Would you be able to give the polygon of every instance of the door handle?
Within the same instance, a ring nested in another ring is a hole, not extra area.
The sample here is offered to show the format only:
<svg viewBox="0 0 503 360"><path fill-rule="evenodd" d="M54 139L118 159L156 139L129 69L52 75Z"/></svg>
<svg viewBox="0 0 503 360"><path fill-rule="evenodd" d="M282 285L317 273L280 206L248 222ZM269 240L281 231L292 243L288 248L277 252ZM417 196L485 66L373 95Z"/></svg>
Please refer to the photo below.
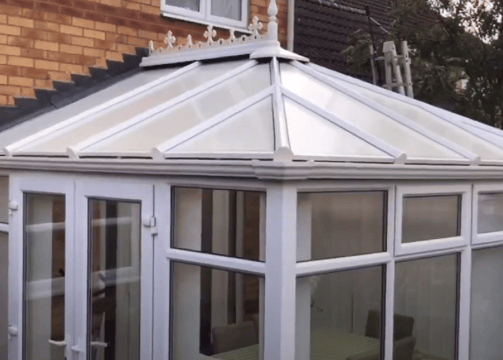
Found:
<svg viewBox="0 0 503 360"><path fill-rule="evenodd" d="M12 326L8 326L8 340L11 340L12 338L13 337L18 336L18 329L16 327Z"/></svg>
<svg viewBox="0 0 503 360"><path fill-rule="evenodd" d="M96 347L100 347L107 348L108 346L108 344L104 342L92 341L94 342L90 342L90 345Z"/></svg>
<svg viewBox="0 0 503 360"><path fill-rule="evenodd" d="M57 341L50 339L48 340L49 344L56 346L61 347L67 346L67 342L65 340L61 341Z"/></svg>

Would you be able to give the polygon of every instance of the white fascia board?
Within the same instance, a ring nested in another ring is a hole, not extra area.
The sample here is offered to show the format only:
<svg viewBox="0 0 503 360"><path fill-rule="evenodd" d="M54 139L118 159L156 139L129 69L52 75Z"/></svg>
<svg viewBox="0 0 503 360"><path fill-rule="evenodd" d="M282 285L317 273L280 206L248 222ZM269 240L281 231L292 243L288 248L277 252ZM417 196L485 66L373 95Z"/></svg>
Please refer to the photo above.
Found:
<svg viewBox="0 0 503 360"><path fill-rule="evenodd" d="M387 154L391 156L396 163L405 163L407 159L406 154L400 150L359 129L351 124L343 120L331 113L322 109L314 104L304 99L285 88L282 87L282 91L284 95L300 105L322 117L337 126L347 131L351 134Z"/></svg>
<svg viewBox="0 0 503 360"><path fill-rule="evenodd" d="M130 99L136 97L140 94L166 82L176 78L188 72L201 65L201 62L194 62L154 81L132 90L100 105L92 108L77 115L45 129L14 143L9 145L4 149L5 153L10 155L14 153L16 149L40 139L45 139L60 130L70 126L82 120L105 110L113 106Z"/></svg>
<svg viewBox="0 0 503 360"><path fill-rule="evenodd" d="M281 77L279 65L277 58L273 58L270 65L271 69L271 78L274 89L273 100L273 109L275 150L282 148L287 148L291 150L290 145L289 135L283 96L281 90Z"/></svg>
<svg viewBox="0 0 503 360"><path fill-rule="evenodd" d="M251 68L257 64L257 61L252 60L216 78L203 84L196 88L189 91L185 92L174 98L149 110L143 112L128 120L102 132L97 134L74 146L73 149L77 152L79 156L83 156L86 154L85 149L109 138L129 128L177 105L221 83L234 77Z"/></svg>
<svg viewBox="0 0 503 360"><path fill-rule="evenodd" d="M314 179L351 180L359 179L366 180L451 180L462 181L481 180L503 182L503 167L489 166L472 166L412 165L353 163L338 163L307 161L277 162L273 161L247 160L196 160L172 159L161 161L130 159L90 159L46 158L0 158L0 169L25 171L38 171L92 174L116 174L134 176L172 176L176 177L185 176L229 178L256 178L264 180L282 180L286 181Z"/></svg>
<svg viewBox="0 0 503 360"><path fill-rule="evenodd" d="M480 163L481 157L452 142L448 139L444 138L429 130L424 128L403 116L357 93L344 87L343 85L332 79L324 75L310 67L298 62L292 62L292 65L309 75L321 81L339 91L349 96L374 110L383 114L398 122L414 131L464 157L471 160L473 166Z"/></svg>
<svg viewBox="0 0 503 360"><path fill-rule="evenodd" d="M171 149L182 144L187 141L199 135L239 113L272 95L273 90L273 86L271 86L266 89L256 94L232 107L227 109L211 118L197 125L157 146L152 149L153 158L157 158L158 153L162 154L167 152Z"/></svg>
<svg viewBox="0 0 503 360"><path fill-rule="evenodd" d="M292 161L307 161L328 162L351 163L373 163L375 164L380 163L387 164L391 164L395 162L395 158L391 157L387 157L367 156L366 157L360 156L349 155L341 156L313 155L294 155Z"/></svg>
<svg viewBox="0 0 503 360"><path fill-rule="evenodd" d="M178 153L175 152L163 154L165 159L221 159L244 160L272 160L274 157L274 153L270 152L262 152L264 153L252 152L248 153L244 152L233 152L225 153L221 152L209 153Z"/></svg>

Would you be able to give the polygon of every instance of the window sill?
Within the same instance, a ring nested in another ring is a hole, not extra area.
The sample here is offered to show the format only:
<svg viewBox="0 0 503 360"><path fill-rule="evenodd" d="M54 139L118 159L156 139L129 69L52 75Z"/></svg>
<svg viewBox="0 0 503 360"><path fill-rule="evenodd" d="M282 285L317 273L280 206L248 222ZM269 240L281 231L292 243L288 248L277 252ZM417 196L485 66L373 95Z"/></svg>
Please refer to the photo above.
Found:
<svg viewBox="0 0 503 360"><path fill-rule="evenodd" d="M252 32L245 28L238 27L224 24L215 22L208 21L203 19L197 19L182 15L170 13L164 12L166 11L161 11L161 16L163 17L176 19L190 22L205 25L211 25L218 28L229 30L233 29L237 32L250 35Z"/></svg>

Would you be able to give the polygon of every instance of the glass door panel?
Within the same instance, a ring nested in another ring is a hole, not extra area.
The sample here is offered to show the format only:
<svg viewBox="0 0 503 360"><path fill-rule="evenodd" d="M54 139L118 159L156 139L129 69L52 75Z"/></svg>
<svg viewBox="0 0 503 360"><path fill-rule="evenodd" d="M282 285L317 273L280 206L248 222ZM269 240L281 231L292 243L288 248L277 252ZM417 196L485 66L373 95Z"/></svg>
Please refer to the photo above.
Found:
<svg viewBox="0 0 503 360"><path fill-rule="evenodd" d="M24 338L25 360L64 360L66 355L65 306L65 274L66 270L65 257L65 195L34 194L25 194L26 209L25 216L25 245L24 320Z"/></svg>
<svg viewBox="0 0 503 360"><path fill-rule="evenodd" d="M90 249L88 302L89 306L88 317L88 360L140 360L140 315L141 295L140 291L141 281L141 208L140 203L108 200L89 199L90 235Z"/></svg>

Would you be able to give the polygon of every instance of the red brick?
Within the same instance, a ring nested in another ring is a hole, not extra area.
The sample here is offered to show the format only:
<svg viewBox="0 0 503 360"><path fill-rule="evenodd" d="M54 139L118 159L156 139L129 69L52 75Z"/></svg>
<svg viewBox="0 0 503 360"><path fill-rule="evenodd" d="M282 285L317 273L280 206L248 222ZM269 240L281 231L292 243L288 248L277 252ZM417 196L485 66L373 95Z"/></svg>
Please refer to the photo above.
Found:
<svg viewBox="0 0 503 360"><path fill-rule="evenodd" d="M120 26L119 26L117 30L118 33L121 34L132 36L138 36L138 31L126 27Z"/></svg>
<svg viewBox="0 0 503 360"><path fill-rule="evenodd" d="M147 39L142 39L134 37L128 37L128 43L135 46L148 46L149 40Z"/></svg>
<svg viewBox="0 0 503 360"><path fill-rule="evenodd" d="M20 15L22 9L18 7L10 6L8 5L0 4L0 13L8 15Z"/></svg>
<svg viewBox="0 0 503 360"><path fill-rule="evenodd" d="M0 73L1 75L14 76L21 76L21 71L22 69L20 67L7 65L0 65Z"/></svg>
<svg viewBox="0 0 503 360"><path fill-rule="evenodd" d="M106 40L108 41L112 41L118 43L122 43L126 44L127 42L127 38L129 38L125 35L123 35L112 33L106 33Z"/></svg>
<svg viewBox="0 0 503 360"><path fill-rule="evenodd" d="M63 16L64 15L75 17L78 17L83 18L84 16L84 10L70 7L62 6L60 8L60 12Z"/></svg>
<svg viewBox="0 0 503 360"><path fill-rule="evenodd" d="M97 49L91 48L84 48L84 55L88 56L97 57L105 57L105 52L106 51Z"/></svg>
<svg viewBox="0 0 503 360"><path fill-rule="evenodd" d="M30 97L35 98L36 96L35 92L33 88L34 87L22 87L21 90L21 95L24 97Z"/></svg>
<svg viewBox="0 0 503 360"><path fill-rule="evenodd" d="M81 9L88 10L95 10L96 8L96 4L92 2L83 0L73 0L73 6Z"/></svg>
<svg viewBox="0 0 503 360"><path fill-rule="evenodd" d="M44 0L46 1L61 5L67 5L72 2L65 0Z"/></svg>
<svg viewBox="0 0 503 360"><path fill-rule="evenodd" d="M82 36L83 34L83 29L79 27L69 26L65 25L61 25L60 27L60 31L63 33L72 35L77 36Z"/></svg>
<svg viewBox="0 0 503 360"><path fill-rule="evenodd" d="M8 35L18 35L18 37L21 33L21 28L16 26L2 25L0 25L0 33Z"/></svg>
<svg viewBox="0 0 503 360"><path fill-rule="evenodd" d="M84 29L84 37L93 38L103 40L105 40L105 33L101 31L92 30L88 29Z"/></svg>
<svg viewBox="0 0 503 360"><path fill-rule="evenodd" d="M26 57L37 59L46 59L47 57L47 52L48 51L44 50L29 48L22 48L21 51L21 56Z"/></svg>
<svg viewBox="0 0 503 360"><path fill-rule="evenodd" d="M35 87L41 89L53 89L53 82L50 80L35 80Z"/></svg>
<svg viewBox="0 0 503 360"><path fill-rule="evenodd" d="M59 13L59 5L49 3L41 2L37 2L35 5L35 9L39 10L40 11L55 13Z"/></svg>
<svg viewBox="0 0 503 360"><path fill-rule="evenodd" d="M9 83L10 85L14 85L28 87L32 87L33 85L33 79L21 77L9 77Z"/></svg>
<svg viewBox="0 0 503 360"><path fill-rule="evenodd" d="M105 41L97 39L95 39L95 48L106 50L115 50L116 48L116 46L114 42L109 41Z"/></svg>
<svg viewBox="0 0 503 360"><path fill-rule="evenodd" d="M53 42L55 42L63 44L72 44L72 36L67 34L58 33L52 32L48 32L47 35L47 40Z"/></svg>
<svg viewBox="0 0 503 360"><path fill-rule="evenodd" d="M51 23L51 22L35 20L34 24L34 28L36 29L47 30L52 31L59 32L59 24L55 23Z"/></svg>
<svg viewBox="0 0 503 360"><path fill-rule="evenodd" d="M0 55L0 64L3 65L7 63L7 56L5 55Z"/></svg>
<svg viewBox="0 0 503 360"><path fill-rule="evenodd" d="M36 60L35 63L35 67L39 69L52 70L59 70L59 63L57 62L52 61Z"/></svg>
<svg viewBox="0 0 503 360"><path fill-rule="evenodd" d="M7 95L20 95L21 93L21 88L17 86L0 85L0 94Z"/></svg>
<svg viewBox="0 0 503 360"><path fill-rule="evenodd" d="M51 80L62 81L71 81L71 77L70 74L66 73L67 72L53 71L49 71L48 74Z"/></svg>
<svg viewBox="0 0 503 360"><path fill-rule="evenodd" d="M0 44L7 44L7 42L8 36L6 35L0 34ZM17 44L16 46L18 46Z"/></svg>
<svg viewBox="0 0 503 360"><path fill-rule="evenodd" d="M108 21L107 20L108 16L105 14L93 11L85 11L84 16L84 18L89 19L95 21L106 22L110 22Z"/></svg>
<svg viewBox="0 0 503 360"><path fill-rule="evenodd" d="M53 61L62 62L71 63L72 61L71 55L66 53L55 52L49 51L48 54L47 59Z"/></svg>
<svg viewBox="0 0 503 360"><path fill-rule="evenodd" d="M45 20L56 23L66 25L71 25L72 23L72 18L68 16L63 16L65 15L50 13L46 13L45 16Z"/></svg>
<svg viewBox="0 0 503 360"><path fill-rule="evenodd" d="M134 46L121 44L117 44L117 51L123 53L135 54L136 53L135 48Z"/></svg>
<svg viewBox="0 0 503 360"><path fill-rule="evenodd" d="M27 28L22 28L21 32L21 36L25 38L39 40L46 40L47 38L47 34L49 34L45 31Z"/></svg>
<svg viewBox="0 0 503 360"><path fill-rule="evenodd" d="M60 47L60 52L68 53L73 54L82 54L83 52L83 48L80 46L75 46L71 45L61 44Z"/></svg>
<svg viewBox="0 0 503 360"><path fill-rule="evenodd" d="M117 31L117 27L115 25L106 23L98 22L95 23L95 28L98 30L109 32L115 32Z"/></svg>
<svg viewBox="0 0 503 360"><path fill-rule="evenodd" d="M34 65L34 60L29 58L12 56L9 56L8 60L8 64L10 65L26 67L33 67Z"/></svg>
<svg viewBox="0 0 503 360"><path fill-rule="evenodd" d="M79 37L73 37L72 40L72 45L76 45L89 47L93 47L94 45L94 39Z"/></svg>
<svg viewBox="0 0 503 360"><path fill-rule="evenodd" d="M65 71L71 73L83 73L83 66L79 65L65 64L60 64L60 69L61 71Z"/></svg>
<svg viewBox="0 0 503 360"><path fill-rule="evenodd" d="M27 8L32 9L34 8L34 1L32 0L8 0L8 2L9 4L23 8Z"/></svg>
<svg viewBox="0 0 503 360"><path fill-rule="evenodd" d="M20 75L20 76L37 79L46 79L48 78L48 74L46 70L39 69L33 68L21 68Z"/></svg>
<svg viewBox="0 0 503 360"><path fill-rule="evenodd" d="M23 17L35 20L44 20L45 15L43 12L36 10L26 9L22 9L21 14Z"/></svg>
<svg viewBox="0 0 503 360"><path fill-rule="evenodd" d="M13 16L9 16L8 20L8 24L11 25L23 27L33 28L34 26L34 22L32 19L28 19L20 17Z"/></svg>
<svg viewBox="0 0 503 360"><path fill-rule="evenodd" d="M94 21L90 20L83 19L79 18L73 18L73 24L71 25L76 26L90 29L94 29L95 26Z"/></svg>

